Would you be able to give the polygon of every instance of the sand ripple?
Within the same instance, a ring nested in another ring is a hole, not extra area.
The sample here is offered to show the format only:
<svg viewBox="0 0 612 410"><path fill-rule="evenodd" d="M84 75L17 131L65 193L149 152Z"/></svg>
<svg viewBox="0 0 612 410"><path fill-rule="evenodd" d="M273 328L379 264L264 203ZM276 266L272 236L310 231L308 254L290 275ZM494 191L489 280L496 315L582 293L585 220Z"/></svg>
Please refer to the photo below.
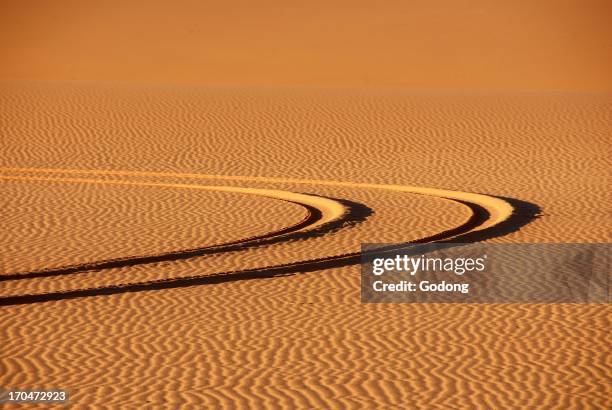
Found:
<svg viewBox="0 0 612 410"><path fill-rule="evenodd" d="M451 239L521 242L609 241L608 216L610 97L605 95L533 94L467 96L412 94L390 91L266 90L25 83L2 85L0 96L4 247L0 285L2 348L0 352L0 381L3 386L63 386L72 390L74 407L117 408L520 408L610 408L610 308L606 305L364 305L359 302L359 270L356 266L360 242L413 242Z"/></svg>

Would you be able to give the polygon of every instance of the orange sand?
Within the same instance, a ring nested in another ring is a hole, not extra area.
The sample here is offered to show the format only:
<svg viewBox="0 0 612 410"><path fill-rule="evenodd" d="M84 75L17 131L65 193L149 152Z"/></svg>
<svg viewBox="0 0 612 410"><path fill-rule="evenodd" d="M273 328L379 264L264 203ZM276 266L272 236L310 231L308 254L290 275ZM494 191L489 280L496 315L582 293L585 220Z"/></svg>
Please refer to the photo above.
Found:
<svg viewBox="0 0 612 410"><path fill-rule="evenodd" d="M412 89L511 90L555 91L564 90L612 91L612 51L610 47L612 7L608 0L510 1L427 0L371 2L360 0L293 2L266 0L255 3L245 0L206 1L180 0L170 3L157 0L128 2L112 0L85 3L77 0L3 0L0 4L3 17L0 29L3 63L0 67L0 78L52 80L114 80L127 82L201 84L352 86L400 86Z"/></svg>
<svg viewBox="0 0 612 410"><path fill-rule="evenodd" d="M298 8L269 4L186 3L181 6L104 4L93 6L72 2L19 3L3 3L2 51L8 62L0 67L0 179L3 234L0 264L0 387L66 387L76 408L484 408L611 408L610 305L465 305L419 304L365 305L359 301L359 265L333 266L334 257L350 259L362 242L402 242L462 234L493 242L609 242L611 113L609 33L606 5L595 2L463 4L311 5ZM474 204L488 210L489 217L473 225ZM522 216L525 222L502 231L501 225Z"/></svg>

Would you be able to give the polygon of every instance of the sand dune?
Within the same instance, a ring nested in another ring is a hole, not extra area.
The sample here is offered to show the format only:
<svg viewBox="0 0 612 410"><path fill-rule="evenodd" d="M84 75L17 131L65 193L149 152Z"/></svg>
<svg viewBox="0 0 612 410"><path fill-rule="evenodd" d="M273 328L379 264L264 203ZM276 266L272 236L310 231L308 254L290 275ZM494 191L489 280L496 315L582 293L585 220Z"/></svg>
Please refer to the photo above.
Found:
<svg viewBox="0 0 612 410"><path fill-rule="evenodd" d="M69 389L71 409L287 408L310 409L612 409L610 304L364 304L360 298L360 243L388 243L393 248L422 242L545 243L610 243L612 99L611 5L602 0L526 1L418 1L352 2L136 1L21 0L0 2L0 226L0 387ZM556 266L543 257L540 266Z"/></svg>
<svg viewBox="0 0 612 410"><path fill-rule="evenodd" d="M4 63L0 69L0 78L52 80L96 80L156 84L289 85L364 87L397 86L420 90L476 90L589 91L612 90L612 80L609 75L612 59L609 46L611 6L606 0L567 0L560 2L471 1L467 2L389 1L374 4L364 1L315 1L297 4L266 0L256 5L244 0L198 2L182 0L175 4L157 1L126 3L112 0L92 5L73 0L5 2L1 7L5 17L0 29L0 36L11 40L2 43Z"/></svg>
<svg viewBox="0 0 612 410"><path fill-rule="evenodd" d="M199 407L395 408L610 408L608 305L464 305L424 304L366 305L359 302L359 244L363 242L415 242L445 240L508 242L610 241L609 231L602 225L609 201L609 96L553 94L430 95L384 91L108 86L93 84L6 83L0 96L3 114L0 177L5 230L0 292L2 318L1 385L10 386L58 385L71 389L74 406L137 408Z"/></svg>

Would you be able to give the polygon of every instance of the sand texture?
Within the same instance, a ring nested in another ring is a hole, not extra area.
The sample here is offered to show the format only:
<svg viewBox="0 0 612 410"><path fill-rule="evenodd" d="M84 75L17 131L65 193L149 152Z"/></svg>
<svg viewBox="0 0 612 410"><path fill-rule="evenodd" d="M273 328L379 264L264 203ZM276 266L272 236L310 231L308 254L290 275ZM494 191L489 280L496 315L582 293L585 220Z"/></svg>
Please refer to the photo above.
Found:
<svg viewBox="0 0 612 410"><path fill-rule="evenodd" d="M424 242L443 239L501 242L609 242L611 96L604 94L570 93L487 93L471 95L347 89L109 85L102 83L3 82L0 93L0 178L3 234L0 284L2 346L0 365L0 386L64 386L70 390L75 408L376 408L610 408L610 305L527 305L361 304L359 298L359 244L363 242Z"/></svg>
<svg viewBox="0 0 612 410"><path fill-rule="evenodd" d="M307 1L186 0L158 1L1 0L0 11L0 388L63 388L69 390L71 408L80 409L515 409L612 409L612 311L609 304L365 304L360 299L361 243L428 243L438 241L493 243L609 243L611 239L612 99L612 2L606 0ZM512 271L507 291L537 296L550 290L547 282L524 293ZM2 408L67 408L62 406L0 404ZM556 266L554 258L541 256L538 268Z"/></svg>

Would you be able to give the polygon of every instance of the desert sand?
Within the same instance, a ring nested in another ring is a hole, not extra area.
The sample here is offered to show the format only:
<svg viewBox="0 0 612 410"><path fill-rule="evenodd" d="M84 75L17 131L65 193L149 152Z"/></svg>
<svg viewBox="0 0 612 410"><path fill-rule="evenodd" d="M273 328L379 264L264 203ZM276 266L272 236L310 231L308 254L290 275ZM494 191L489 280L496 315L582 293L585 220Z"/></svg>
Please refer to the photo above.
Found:
<svg viewBox="0 0 612 410"><path fill-rule="evenodd" d="M0 45L8 62L0 70L0 176L2 219L0 274L0 387L65 387L75 408L484 408L612 408L610 304L361 304L359 255L360 243L405 243L450 239L499 243L548 242L610 242L610 142L612 102L606 6L595 2L546 2L550 7L511 3L438 6L428 4L280 6L274 2L255 9L247 4L120 5L107 2L90 8L71 2L45 3L34 13L26 5L6 4L1 33L21 35Z"/></svg>

